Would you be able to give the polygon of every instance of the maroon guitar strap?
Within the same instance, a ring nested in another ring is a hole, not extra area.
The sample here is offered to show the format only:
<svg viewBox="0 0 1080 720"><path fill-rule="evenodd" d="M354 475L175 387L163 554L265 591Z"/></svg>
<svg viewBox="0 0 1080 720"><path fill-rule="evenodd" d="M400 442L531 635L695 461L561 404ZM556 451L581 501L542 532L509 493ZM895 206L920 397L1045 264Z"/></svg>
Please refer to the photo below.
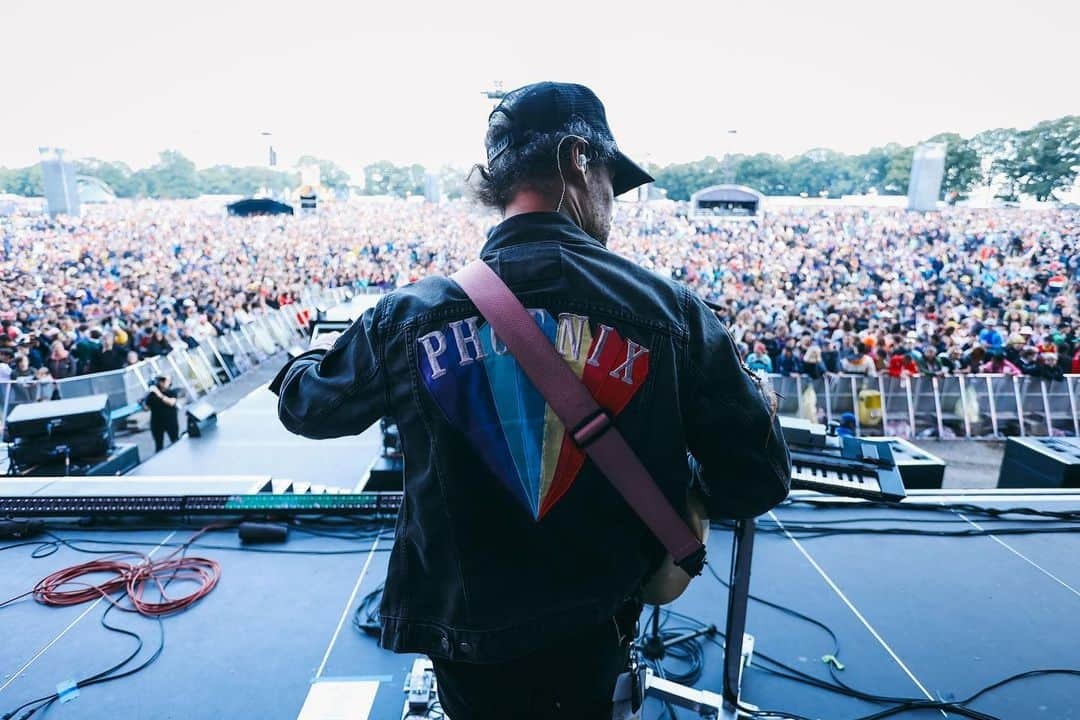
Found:
<svg viewBox="0 0 1080 720"><path fill-rule="evenodd" d="M647 470L614 425L613 417L599 405L571 368L558 353L528 312L500 278L481 260L470 263L451 277L473 302L568 431L576 445L583 450L662 544L678 566L693 577L701 573L705 559L705 547L664 496Z"/></svg>

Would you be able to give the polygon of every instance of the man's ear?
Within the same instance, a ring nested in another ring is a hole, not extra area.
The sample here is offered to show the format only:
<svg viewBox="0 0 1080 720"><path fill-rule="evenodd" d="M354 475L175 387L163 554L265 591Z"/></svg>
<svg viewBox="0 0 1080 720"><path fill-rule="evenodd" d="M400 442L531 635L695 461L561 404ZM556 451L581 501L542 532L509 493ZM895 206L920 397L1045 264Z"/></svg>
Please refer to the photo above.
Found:
<svg viewBox="0 0 1080 720"><path fill-rule="evenodd" d="M563 166L566 182L583 186L587 184L587 179L589 164L588 151L588 143L572 137L569 144L570 154Z"/></svg>

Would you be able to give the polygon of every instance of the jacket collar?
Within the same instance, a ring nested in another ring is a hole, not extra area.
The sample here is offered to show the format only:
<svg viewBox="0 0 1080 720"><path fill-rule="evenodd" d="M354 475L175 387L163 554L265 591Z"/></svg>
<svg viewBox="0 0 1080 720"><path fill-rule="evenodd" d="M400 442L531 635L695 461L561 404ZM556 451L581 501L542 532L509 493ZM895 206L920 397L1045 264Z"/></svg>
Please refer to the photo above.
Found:
<svg viewBox="0 0 1080 720"><path fill-rule="evenodd" d="M564 214L552 212L534 212L516 215L506 219L488 231L487 240L481 251L481 257L486 257L504 248L526 243L555 240L571 244L590 244L603 249L603 244L586 233Z"/></svg>

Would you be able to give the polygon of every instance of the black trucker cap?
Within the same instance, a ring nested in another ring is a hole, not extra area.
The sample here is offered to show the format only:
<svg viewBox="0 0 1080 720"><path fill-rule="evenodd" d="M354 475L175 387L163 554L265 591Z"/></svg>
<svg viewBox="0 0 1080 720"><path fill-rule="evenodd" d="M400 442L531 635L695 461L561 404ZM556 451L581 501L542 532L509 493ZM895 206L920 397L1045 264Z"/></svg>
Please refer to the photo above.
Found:
<svg viewBox="0 0 1080 720"><path fill-rule="evenodd" d="M604 106L592 90L580 84L540 82L507 92L488 119L500 112L510 120L510 127L503 135L492 138L487 150L488 166L507 149L525 143L530 132L550 132L564 127L575 118L583 120L613 142L614 138L608 125ZM655 179L618 149L610 167L614 194L619 195Z"/></svg>

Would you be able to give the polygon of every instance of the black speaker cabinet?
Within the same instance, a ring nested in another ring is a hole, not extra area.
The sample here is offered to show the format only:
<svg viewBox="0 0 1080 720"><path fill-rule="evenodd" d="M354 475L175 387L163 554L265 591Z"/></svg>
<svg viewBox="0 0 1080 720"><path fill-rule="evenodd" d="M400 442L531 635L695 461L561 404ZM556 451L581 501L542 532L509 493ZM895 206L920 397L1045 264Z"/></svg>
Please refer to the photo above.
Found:
<svg viewBox="0 0 1080 720"><path fill-rule="evenodd" d="M1080 488L1080 439L1072 437L1009 437L1007 441L998 480L998 488Z"/></svg>
<svg viewBox="0 0 1080 720"><path fill-rule="evenodd" d="M216 411L212 404L205 400L201 400L187 408L187 426L188 434L192 437L202 437L207 431L216 426L217 422L217 418Z"/></svg>

